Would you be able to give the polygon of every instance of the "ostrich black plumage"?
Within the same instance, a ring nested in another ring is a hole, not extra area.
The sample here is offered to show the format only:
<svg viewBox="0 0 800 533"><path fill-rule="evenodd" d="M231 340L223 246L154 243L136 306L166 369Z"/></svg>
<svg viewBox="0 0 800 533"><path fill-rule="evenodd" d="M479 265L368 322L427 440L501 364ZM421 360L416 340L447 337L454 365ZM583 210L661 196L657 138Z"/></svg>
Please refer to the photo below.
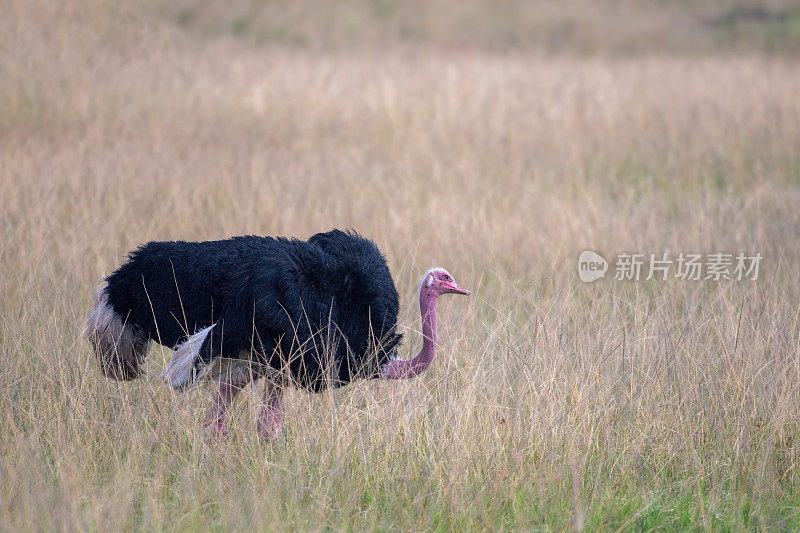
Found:
<svg viewBox="0 0 800 533"><path fill-rule="evenodd" d="M354 379L412 377L428 366L433 358L436 341L436 297L447 292L466 294L444 269L430 269L419 292L425 338L420 355L408 361L395 357L402 336L396 332L399 299L387 263L375 243L352 231L333 230L304 240L251 236L205 242L149 242L131 253L128 261L107 277L107 285L98 292L95 307L89 317L88 334L105 376L126 381L139 377L150 340L175 349L171 361L161 375L172 387L183 388L198 379L209 378L219 382L219 394L205 424L224 434L226 410L236 395L250 380L268 377L258 431L267 436L278 436L283 412L282 388L290 384L315 392L347 384Z"/></svg>

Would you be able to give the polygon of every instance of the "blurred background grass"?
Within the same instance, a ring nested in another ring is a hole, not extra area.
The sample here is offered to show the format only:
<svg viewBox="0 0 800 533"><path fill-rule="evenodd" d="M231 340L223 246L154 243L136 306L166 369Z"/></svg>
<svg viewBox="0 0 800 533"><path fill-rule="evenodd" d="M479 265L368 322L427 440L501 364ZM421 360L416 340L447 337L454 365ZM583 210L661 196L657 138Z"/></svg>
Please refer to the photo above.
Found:
<svg viewBox="0 0 800 533"><path fill-rule="evenodd" d="M800 78L797 4L789 2L359 2L58 2L8 0L0 6L0 422L0 529L443 529L798 528L799 309L800 305ZM353 226L376 240L387 255L401 295L407 354L419 345L415 292L421 273L434 263L448 268L474 296L442 303L440 355L424 377L404 383L362 383L324 395L289 393L285 435L272 446L255 441L252 421L259 390L249 388L226 442L208 442L200 427L208 391L171 394L154 379L170 353L153 348L146 378L127 385L102 379L82 334L94 289L134 245L153 239L210 239L245 233L305 236L334 227ZM748 283L579 283L576 256L587 247L611 257L620 252L760 252L764 257L759 281Z"/></svg>
<svg viewBox="0 0 800 533"><path fill-rule="evenodd" d="M501 52L537 50L548 53L586 54L689 53L717 52L732 53L750 52L795 53L800 45L800 6L795 2L777 0L769 2L722 0L679 1L647 0L617 0L560 2L553 0L529 2L519 0L452 2L438 0L430 1L356 0L333 4L315 0L305 0L288 5L284 3L237 0L223 4L184 0L159 6L160 12L171 21L201 36L235 35L257 44L276 44L312 50L380 49L389 46L421 46Z"/></svg>

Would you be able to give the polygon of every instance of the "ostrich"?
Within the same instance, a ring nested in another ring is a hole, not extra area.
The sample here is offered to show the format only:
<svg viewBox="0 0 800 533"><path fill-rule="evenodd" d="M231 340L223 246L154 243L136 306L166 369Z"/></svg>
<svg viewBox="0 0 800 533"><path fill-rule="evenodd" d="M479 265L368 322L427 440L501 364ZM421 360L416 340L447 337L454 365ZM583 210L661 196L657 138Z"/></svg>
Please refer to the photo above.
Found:
<svg viewBox="0 0 800 533"><path fill-rule="evenodd" d="M284 410L283 389L291 384L315 393L360 378L398 379L415 377L430 366L437 348L436 302L442 293L469 295L444 268L431 268L423 277L419 294L423 339L422 351L408 361L396 356L402 336L396 332L399 297L386 262L375 243L352 231L335 230L314 235L306 241L281 237L244 236L209 242L150 242L131 252L128 261L106 278L107 284L98 291L86 331L105 377L128 381L140 376L150 340L175 349L160 377L174 389L183 389L196 382L207 380L218 384L216 397L204 425L218 435L227 435L226 416L237 394L250 382L265 377L266 384L257 426L260 436L273 439L280 435Z"/></svg>

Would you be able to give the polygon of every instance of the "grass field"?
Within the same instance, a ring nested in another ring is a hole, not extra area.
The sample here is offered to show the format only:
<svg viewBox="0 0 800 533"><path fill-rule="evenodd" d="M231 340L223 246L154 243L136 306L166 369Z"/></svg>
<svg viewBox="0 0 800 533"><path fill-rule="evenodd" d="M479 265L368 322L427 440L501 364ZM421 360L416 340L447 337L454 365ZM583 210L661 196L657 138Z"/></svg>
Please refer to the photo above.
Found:
<svg viewBox="0 0 800 533"><path fill-rule="evenodd" d="M569 14L542 21L532 15L491 18L491 31L469 38L488 5L477 1L459 24L440 24L442 4L418 18L391 2L352 3L335 17L302 18L295 13L263 30L276 7L233 1L230 8L203 9L200 2L91 2L81 7L11 0L0 9L0 428L0 530L248 530L334 530L799 529L800 521L800 70L795 54L798 19L788 7L760 26L730 2L701 2L697 17L734 17L739 33L686 23L684 40L666 30L654 51L636 31L616 31L608 16L573 49L504 35L554 35ZM430 265L446 266L473 295L441 302L439 355L426 374L406 382L363 382L315 397L295 390L288 395L284 435L275 443L259 442L253 429L260 389L249 389L237 406L229 439L209 440L200 425L212 391L170 392L156 379L170 352L151 348L145 379L121 384L102 377L83 331L93 292L133 246L154 239L209 239L249 233L306 236L333 227L353 227L377 241L390 262L401 297L405 355L421 344L415 294L420 276ZM612 274L590 285L578 279L577 257L586 248L612 258L621 253L762 253L757 281L615 281ZM680 22L686 11L650 12L642 1L635 21Z"/></svg>

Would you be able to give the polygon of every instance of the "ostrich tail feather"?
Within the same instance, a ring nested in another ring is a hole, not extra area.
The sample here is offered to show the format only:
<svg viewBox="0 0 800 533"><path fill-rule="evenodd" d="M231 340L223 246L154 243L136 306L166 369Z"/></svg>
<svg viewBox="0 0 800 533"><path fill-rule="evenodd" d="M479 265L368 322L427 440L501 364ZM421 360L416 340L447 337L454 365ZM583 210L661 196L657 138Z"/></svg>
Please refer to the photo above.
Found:
<svg viewBox="0 0 800 533"><path fill-rule="evenodd" d="M195 371L196 363L200 356L200 349L205 339L209 332L215 325L212 325L201 330L192 335L184 342L176 347L172 357L166 368L160 373L160 377L171 387L177 389L182 389L192 384L197 376Z"/></svg>
<svg viewBox="0 0 800 533"><path fill-rule="evenodd" d="M139 376L143 371L142 365L147 352L148 339L139 328L126 322L115 310L109 299L108 288L104 287L97 292L95 299L95 305L88 318L86 334L93 347L99 363L101 371L107 377L118 380L131 380Z"/></svg>

